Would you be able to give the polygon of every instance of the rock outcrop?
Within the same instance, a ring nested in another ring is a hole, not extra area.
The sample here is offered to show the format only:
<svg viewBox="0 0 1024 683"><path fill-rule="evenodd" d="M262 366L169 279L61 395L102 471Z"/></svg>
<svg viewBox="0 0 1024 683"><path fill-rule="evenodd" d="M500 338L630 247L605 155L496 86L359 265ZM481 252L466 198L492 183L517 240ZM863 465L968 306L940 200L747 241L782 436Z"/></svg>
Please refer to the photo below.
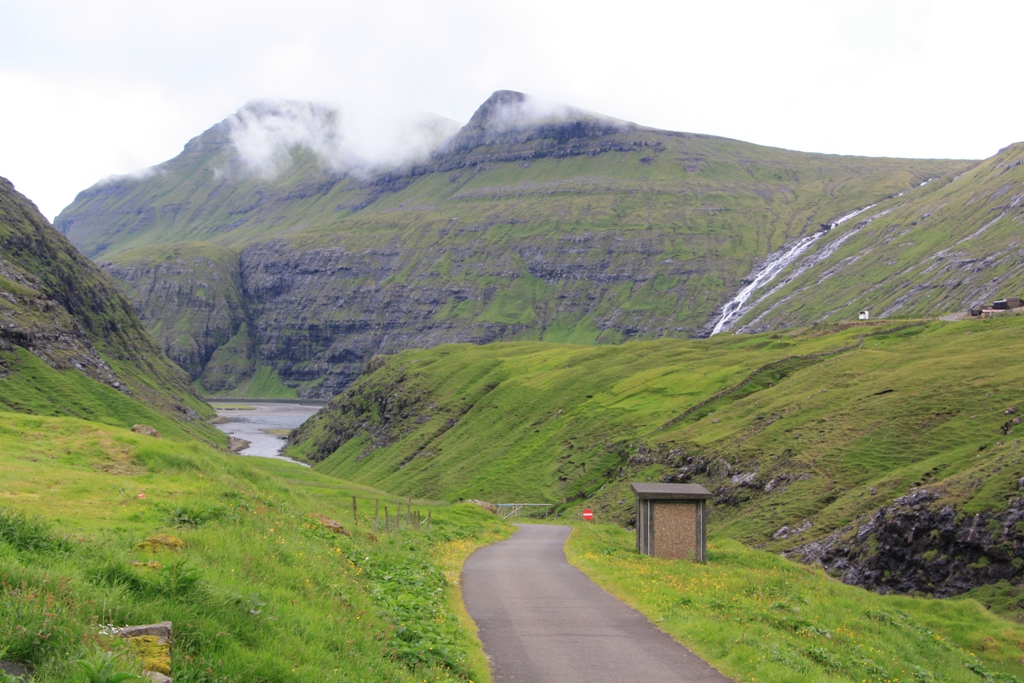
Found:
<svg viewBox="0 0 1024 683"><path fill-rule="evenodd" d="M165 251L144 250L126 263L101 263L104 271L118 281L136 306L143 322L167 355L210 393L234 389L239 378L251 375L254 369L238 255L229 249L206 243L187 243Z"/></svg>
<svg viewBox="0 0 1024 683"><path fill-rule="evenodd" d="M1004 512L991 510L970 514L958 513L952 505L944 503L937 492L920 489L899 498L870 516L814 542L797 547L785 554L801 561L819 564L845 582L883 593L924 593L942 597L955 596L979 586L1005 580L1018 585L1024 583L1024 498L1013 498Z"/></svg>

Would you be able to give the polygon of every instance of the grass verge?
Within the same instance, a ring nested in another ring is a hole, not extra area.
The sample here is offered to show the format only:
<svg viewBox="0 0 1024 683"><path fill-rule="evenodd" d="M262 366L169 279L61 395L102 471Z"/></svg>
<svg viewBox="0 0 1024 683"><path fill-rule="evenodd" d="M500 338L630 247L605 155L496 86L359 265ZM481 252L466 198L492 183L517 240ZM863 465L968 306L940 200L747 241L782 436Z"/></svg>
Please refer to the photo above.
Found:
<svg viewBox="0 0 1024 683"><path fill-rule="evenodd" d="M175 633L173 677L179 683L293 683L313 681L476 681L482 657L449 601L453 591L445 574L475 547L508 533L501 522L475 506L412 501L414 509L432 513L431 530L373 534L364 510L372 510L376 499L393 510L403 500L278 461L236 457L198 443L149 439L122 429L79 420L0 413L0 653L33 667L35 683L86 681L81 661L94 661L108 650L119 654L121 671L139 668L108 627L172 620ZM180 540L181 548L145 541L161 535ZM322 517L338 522L347 533L334 532ZM359 500L360 524L353 517L352 496Z"/></svg>
<svg viewBox="0 0 1024 683"><path fill-rule="evenodd" d="M633 533L611 525L577 524L565 550L569 561L611 593L645 614L650 620L735 680L768 683L936 681L974 683L981 681L1008 683L1024 678L1024 627L989 613L978 602L968 599L937 600L917 597L880 595L837 582L818 569L799 565L770 553L753 550L729 539L713 539L708 546L708 564L661 560L636 554Z"/></svg>

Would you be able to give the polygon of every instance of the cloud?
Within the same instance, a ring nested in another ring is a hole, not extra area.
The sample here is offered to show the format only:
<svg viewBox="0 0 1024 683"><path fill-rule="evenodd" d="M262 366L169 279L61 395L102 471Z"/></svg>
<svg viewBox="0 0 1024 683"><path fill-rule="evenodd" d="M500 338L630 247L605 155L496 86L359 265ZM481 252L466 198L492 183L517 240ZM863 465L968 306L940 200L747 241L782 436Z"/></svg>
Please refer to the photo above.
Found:
<svg viewBox="0 0 1024 683"><path fill-rule="evenodd" d="M470 126L482 128L489 133L500 133L526 128L533 125L571 121L591 120L614 125L628 125L623 121L516 91L497 91L483 104L470 121Z"/></svg>
<svg viewBox="0 0 1024 683"><path fill-rule="evenodd" d="M106 185L113 184L124 181L141 181L162 172L157 166L152 167L146 167L123 174L113 174L100 179L96 184L101 186Z"/></svg>
<svg viewBox="0 0 1024 683"><path fill-rule="evenodd" d="M340 172L365 175L382 168L400 166L424 160L436 149L457 132L460 126L457 122L435 115L423 113L384 114L354 107L287 100L261 100L251 102L227 119L231 140L243 164L250 170L270 179L289 168L292 162L291 150L303 148L316 154L327 167Z"/></svg>

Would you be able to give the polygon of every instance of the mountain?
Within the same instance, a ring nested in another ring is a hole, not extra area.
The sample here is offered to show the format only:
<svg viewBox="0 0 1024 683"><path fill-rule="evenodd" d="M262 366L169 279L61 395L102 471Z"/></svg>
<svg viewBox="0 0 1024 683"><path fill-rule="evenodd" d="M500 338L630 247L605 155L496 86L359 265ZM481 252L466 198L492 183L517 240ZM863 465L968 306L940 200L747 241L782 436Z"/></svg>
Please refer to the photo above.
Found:
<svg viewBox="0 0 1024 683"><path fill-rule="evenodd" d="M344 112L305 103L252 103L188 143L180 155L140 176L107 180L84 191L55 220L61 231L120 281L162 349L208 393L332 396L354 381L372 355L448 343L530 339L587 344L706 334L718 312L762 258L855 210L914 189L931 178L952 178L971 165L961 161L878 159L792 152L717 137L656 130L499 90L455 133L438 119L422 119L398 129L416 153L402 159L360 152L345 135Z"/></svg>
<svg viewBox="0 0 1024 683"><path fill-rule="evenodd" d="M400 493L427 492L431 497L556 504L553 512L573 516L585 505L603 520L631 524L636 511L629 485L633 481L698 482L713 492L709 532L822 566L846 582L879 591L951 596L970 591L988 604L1012 610L1024 596L1024 455L1021 419L1024 412L1024 316L951 323L853 322L780 333L717 336L699 340L668 339L592 347L525 342L479 346L444 346L374 359L362 378L291 435L288 453L316 463L315 470Z"/></svg>
<svg viewBox="0 0 1024 683"><path fill-rule="evenodd" d="M49 224L30 201L16 191L10 182L0 177L0 410L56 416L72 416L129 428L135 422L148 423L168 435L190 436L220 443L224 438L202 419L213 416L213 411L196 393L185 374L162 354L135 314L131 304L114 282Z"/></svg>
<svg viewBox="0 0 1024 683"><path fill-rule="evenodd" d="M922 317L961 313L994 300L1024 295L1024 242L1021 225L1024 220L1024 143L1017 143L960 174L936 179L917 189L881 202L845 226L822 237L775 282L759 291L736 324L737 331L760 331L851 318L862 308L879 317Z"/></svg>

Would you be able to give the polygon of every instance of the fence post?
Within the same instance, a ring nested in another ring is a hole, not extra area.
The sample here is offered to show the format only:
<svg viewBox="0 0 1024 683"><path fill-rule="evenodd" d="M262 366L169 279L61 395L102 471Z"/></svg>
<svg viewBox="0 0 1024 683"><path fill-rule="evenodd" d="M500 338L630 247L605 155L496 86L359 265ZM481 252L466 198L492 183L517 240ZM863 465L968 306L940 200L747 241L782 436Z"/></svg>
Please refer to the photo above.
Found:
<svg viewBox="0 0 1024 683"><path fill-rule="evenodd" d="M354 494L352 497L353 508L354 522L357 527L359 523L358 517L358 513L357 498Z"/></svg>
<svg viewBox="0 0 1024 683"><path fill-rule="evenodd" d="M390 534L390 520L388 508L387 506L384 506L385 516L385 532Z"/></svg>
<svg viewBox="0 0 1024 683"><path fill-rule="evenodd" d="M375 502L374 527L374 532L377 533L378 531L379 514L380 502L377 498Z"/></svg>

